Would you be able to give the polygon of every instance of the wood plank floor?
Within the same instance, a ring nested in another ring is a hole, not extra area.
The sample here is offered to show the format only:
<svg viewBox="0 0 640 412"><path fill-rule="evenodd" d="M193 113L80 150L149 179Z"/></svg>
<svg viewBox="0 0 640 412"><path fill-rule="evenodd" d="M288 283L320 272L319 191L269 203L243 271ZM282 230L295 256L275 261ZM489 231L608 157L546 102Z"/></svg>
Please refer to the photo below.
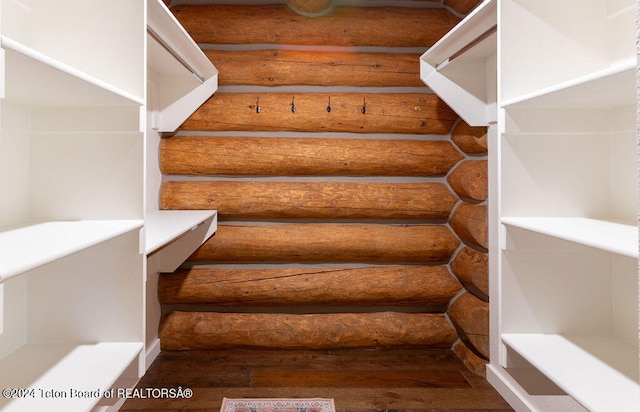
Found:
<svg viewBox="0 0 640 412"><path fill-rule="evenodd" d="M338 412L363 412L376 411L395 412L512 411L510 407L485 380L467 371L452 351L436 349L352 350L332 351L225 350L162 352L139 383L138 388L190 388L193 392L191 399L128 399L121 411L165 412L169 411L218 412L223 397L234 398L333 398Z"/></svg>

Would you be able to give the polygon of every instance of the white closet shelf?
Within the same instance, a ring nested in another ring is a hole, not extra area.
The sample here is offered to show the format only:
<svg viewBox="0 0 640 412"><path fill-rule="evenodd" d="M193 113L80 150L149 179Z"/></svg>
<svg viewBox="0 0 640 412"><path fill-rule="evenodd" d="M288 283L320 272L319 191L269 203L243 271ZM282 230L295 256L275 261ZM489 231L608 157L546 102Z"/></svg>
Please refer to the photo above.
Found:
<svg viewBox="0 0 640 412"><path fill-rule="evenodd" d="M507 226L511 226L554 237L563 240L592 247L625 256L638 258L638 231L636 226L600 220L577 217L503 217L500 222Z"/></svg>
<svg viewBox="0 0 640 412"><path fill-rule="evenodd" d="M5 83L4 98L14 103L37 106L85 106L118 105L142 105L144 101L143 97L136 96L52 58L19 42L1 35L0 42L5 54L5 78L13 80Z"/></svg>
<svg viewBox="0 0 640 412"><path fill-rule="evenodd" d="M638 382L638 353L637 348L613 337L600 336L586 337L565 336L558 334L501 334L502 341L524 358L590 411L640 411L640 388Z"/></svg>
<svg viewBox="0 0 640 412"><path fill-rule="evenodd" d="M487 76L487 60L496 54L497 44L496 24L497 20L497 2L493 0L486 0L421 56L420 61L421 80L438 95L471 126L485 126L495 119L495 114L492 109L493 98L488 95L486 86Z"/></svg>
<svg viewBox="0 0 640 412"><path fill-rule="evenodd" d="M614 66L580 77L515 98L503 101L501 105L505 108L533 107L556 108L605 108L631 105L636 103L636 90L628 86L635 83L637 58L633 57L626 60Z"/></svg>
<svg viewBox="0 0 640 412"><path fill-rule="evenodd" d="M146 253L150 254L186 234L196 229L208 219L217 215L216 210L164 210L149 212L145 218ZM209 230L215 231L216 222L213 222L214 227Z"/></svg>
<svg viewBox="0 0 640 412"><path fill-rule="evenodd" d="M0 384L1 388L33 389L33 392L26 393L19 399L0 398L0 407L4 412L45 410L54 411L91 410L100 400L105 391L109 390L120 376L142 351L143 346L142 342L118 342L110 343L104 342L93 344L27 344L9 356L0 361ZM92 392L83 397L73 397L74 390ZM46 397L46 390L52 395L56 392L60 397Z"/></svg>
<svg viewBox="0 0 640 412"><path fill-rule="evenodd" d="M143 226L143 220L84 220L80 221L54 221L41 223L9 229L0 232L0 282L4 282L8 279L40 266L47 264L131 231L139 229Z"/></svg>

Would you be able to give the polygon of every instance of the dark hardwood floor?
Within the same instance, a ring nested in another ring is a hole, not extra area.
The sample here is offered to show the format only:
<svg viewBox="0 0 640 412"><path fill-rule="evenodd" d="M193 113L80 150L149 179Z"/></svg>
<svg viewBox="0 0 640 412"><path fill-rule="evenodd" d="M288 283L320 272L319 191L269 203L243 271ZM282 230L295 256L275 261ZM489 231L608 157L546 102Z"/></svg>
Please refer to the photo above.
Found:
<svg viewBox="0 0 640 412"><path fill-rule="evenodd" d="M267 350L217 350L162 352L139 383L138 388L189 388L194 392L190 399L128 399L121 411L165 412L169 411L218 412L223 398L333 398L338 412L392 411L396 412L459 411L511 411L510 407L484 379L468 371L451 350L418 350L412 349L400 350L283 351Z"/></svg>

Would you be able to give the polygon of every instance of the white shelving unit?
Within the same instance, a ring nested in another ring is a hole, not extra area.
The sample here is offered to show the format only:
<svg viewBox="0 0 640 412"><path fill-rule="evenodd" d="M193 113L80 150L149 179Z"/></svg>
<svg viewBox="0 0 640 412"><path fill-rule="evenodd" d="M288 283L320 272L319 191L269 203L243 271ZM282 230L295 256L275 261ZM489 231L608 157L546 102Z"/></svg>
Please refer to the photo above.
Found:
<svg viewBox="0 0 640 412"><path fill-rule="evenodd" d="M155 285L147 279L147 256L152 252L177 266L189 247L191 252L215 231L215 210L162 216L157 209L159 179L156 175L158 124L163 132L176 127L217 88L217 71L159 0L0 0L0 191L5 194L0 200L0 388L32 389L31 393L0 399L0 411L116 410L125 399L101 399L106 390L133 386L157 353L157 342L150 338L157 329L156 308L152 306ZM155 69L164 76L155 88L163 108L158 111L147 94ZM192 73L184 74L188 67L198 71L197 82ZM88 396L73 396L72 390L88 392ZM161 122L147 125L148 117ZM182 244L179 255L175 250L174 244ZM57 392L55 400L44 392ZM165 44L159 54L158 42Z"/></svg>
<svg viewBox="0 0 640 412"><path fill-rule="evenodd" d="M492 256L498 267L492 298L497 324L493 332L492 361L488 378L522 409L543 410L539 402L550 382L566 393L563 409L598 411L640 411L638 328L638 247L636 97L635 2L627 0L563 1L502 0L499 4L499 105L502 116L494 152L497 205L493 222L496 232ZM521 377L539 374L539 379L525 380Z"/></svg>
<svg viewBox="0 0 640 412"><path fill-rule="evenodd" d="M490 249L491 361L486 371L489 380L517 411L640 411L638 289L638 182L637 103L636 2L629 0L488 0L423 57L421 63L448 62L446 57L459 55L460 45L447 45L445 39L472 32L465 39L475 39L497 22L497 37L481 41L478 53L497 62L493 80L491 70L460 80L448 76L457 86L434 91L444 94L461 89L474 90L496 86L497 99L445 99L465 120L474 118L489 128L490 186ZM468 60L458 56L441 70L455 64L467 66L453 69L456 74L475 70L478 66L471 48ZM478 102L496 106L496 121L481 122L491 110ZM487 59L479 67L492 68Z"/></svg>

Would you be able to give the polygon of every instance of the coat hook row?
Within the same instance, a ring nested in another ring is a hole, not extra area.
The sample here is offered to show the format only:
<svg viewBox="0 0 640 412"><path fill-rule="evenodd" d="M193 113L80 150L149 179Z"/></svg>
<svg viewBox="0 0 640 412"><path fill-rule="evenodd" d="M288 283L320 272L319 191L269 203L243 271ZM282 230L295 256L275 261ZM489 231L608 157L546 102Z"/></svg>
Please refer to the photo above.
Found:
<svg viewBox="0 0 640 412"><path fill-rule="evenodd" d="M259 97L256 97L256 101L255 106L250 105L251 108L255 107L256 113L261 113L262 109L260 105ZM296 113L297 109L295 102L295 96L293 96L290 105L290 109L292 113ZM326 108L326 112L329 113L332 111L331 101L331 97L329 95ZM362 114L366 114L366 98L363 98L363 103L361 107L360 106L360 111Z"/></svg>

